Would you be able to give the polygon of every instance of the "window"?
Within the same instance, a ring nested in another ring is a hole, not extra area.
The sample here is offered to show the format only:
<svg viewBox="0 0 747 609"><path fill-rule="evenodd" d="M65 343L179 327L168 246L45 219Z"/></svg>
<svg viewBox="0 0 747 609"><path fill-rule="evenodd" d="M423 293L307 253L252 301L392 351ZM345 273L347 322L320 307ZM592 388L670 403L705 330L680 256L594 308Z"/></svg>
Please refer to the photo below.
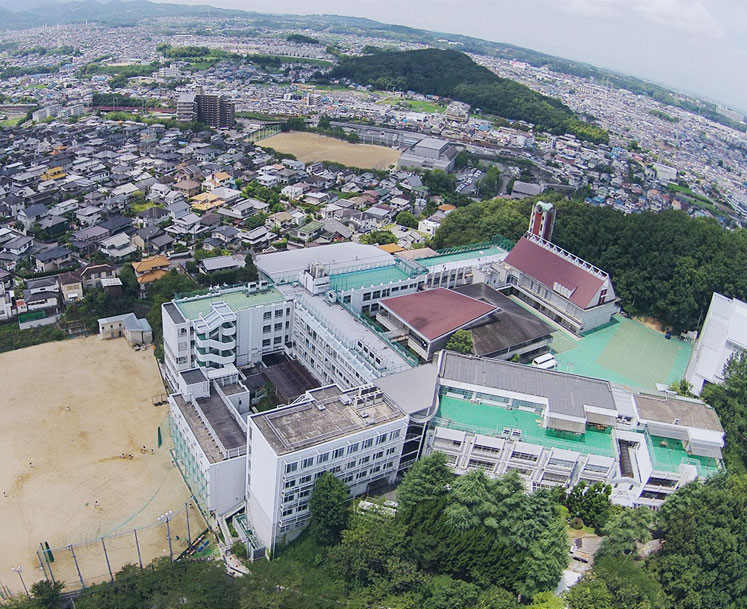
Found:
<svg viewBox="0 0 747 609"><path fill-rule="evenodd" d="M364 449L364 450L371 447L373 444L373 438L369 438L369 439L364 440L362 445L362 449Z"/></svg>
<svg viewBox="0 0 747 609"><path fill-rule="evenodd" d="M348 447L348 454L352 454L358 451L359 447L359 443L357 442L352 444Z"/></svg>
<svg viewBox="0 0 747 609"><path fill-rule="evenodd" d="M390 439L395 439L399 437L400 435L401 430L399 429L395 429L397 430L393 430L390 435Z"/></svg>
<svg viewBox="0 0 747 609"><path fill-rule="evenodd" d="M288 509L284 510L283 509L282 516L285 517L286 517L292 514L293 512L293 508Z"/></svg>
<svg viewBox="0 0 747 609"><path fill-rule="evenodd" d="M289 503L295 500L295 495L293 494L284 496L283 503Z"/></svg>
<svg viewBox="0 0 747 609"><path fill-rule="evenodd" d="M312 466L314 462L314 457L311 457L303 459L302 464L302 468L307 468Z"/></svg>
<svg viewBox="0 0 747 609"><path fill-rule="evenodd" d="M384 453L383 451L378 451L373 457L374 459L378 459L382 457L383 457Z"/></svg>
<svg viewBox="0 0 747 609"><path fill-rule="evenodd" d="M283 327L282 321L281 323L278 323L274 324L274 330L277 331L282 331Z"/></svg>
<svg viewBox="0 0 747 609"><path fill-rule="evenodd" d="M300 478L300 484L304 484L310 482L311 480L311 476L309 475L307 475Z"/></svg>
<svg viewBox="0 0 747 609"><path fill-rule="evenodd" d="M351 296L349 295L347 295L343 297L343 303L346 304L350 304L351 300Z"/></svg>
<svg viewBox="0 0 747 609"><path fill-rule="evenodd" d="M319 471L321 472L317 472L314 477L315 479L315 480L321 477L325 472L323 471Z"/></svg>
<svg viewBox="0 0 747 609"><path fill-rule="evenodd" d="M304 510L308 509L308 502L304 502L304 503L299 504L298 509L299 513L301 511L306 511Z"/></svg>
<svg viewBox="0 0 747 609"><path fill-rule="evenodd" d="M317 464L326 463L329 459L329 453L326 453L318 455L317 460Z"/></svg>
<svg viewBox="0 0 747 609"><path fill-rule="evenodd" d="M311 492L310 488L306 490L302 491L299 494L299 498L303 498L309 496Z"/></svg>
<svg viewBox="0 0 747 609"><path fill-rule="evenodd" d="M355 475L357 480L366 477L368 471L364 470Z"/></svg>
<svg viewBox="0 0 747 609"><path fill-rule="evenodd" d="M270 346L271 342L271 340L269 339L264 339L262 343L262 346L265 347Z"/></svg>
<svg viewBox="0 0 747 609"><path fill-rule="evenodd" d="M263 328L263 333L269 333L271 330L271 325L264 325Z"/></svg>
<svg viewBox="0 0 747 609"><path fill-rule="evenodd" d="M374 466L370 471L371 474L373 474L381 470L381 466Z"/></svg>
<svg viewBox="0 0 747 609"><path fill-rule="evenodd" d="M346 469L351 469L355 468L356 464L356 461L354 460L349 462L348 462L346 466Z"/></svg>
<svg viewBox="0 0 747 609"><path fill-rule="evenodd" d="M362 465L368 463L370 460L370 456L366 456L358 460L359 465Z"/></svg>
<svg viewBox="0 0 747 609"><path fill-rule="evenodd" d="M283 310L281 309L279 309L274 312L275 319L283 316Z"/></svg>
<svg viewBox="0 0 747 609"><path fill-rule="evenodd" d="M372 297L373 299L377 299L381 297L381 292L377 290L373 292Z"/></svg>
<svg viewBox="0 0 747 609"><path fill-rule="evenodd" d="M268 320L271 319L272 313L268 311L269 312L264 312L263 317L264 320Z"/></svg>
<svg viewBox="0 0 747 609"><path fill-rule="evenodd" d="M286 474L297 471L298 467L298 462L292 462L294 463L290 463L286 464L285 471Z"/></svg>
<svg viewBox="0 0 747 609"><path fill-rule="evenodd" d="M288 481L285 484L285 489L292 488L296 485L296 479Z"/></svg>
<svg viewBox="0 0 747 609"><path fill-rule="evenodd" d="M282 336L278 336L273 339L273 343L276 344L280 344L282 341Z"/></svg>
<svg viewBox="0 0 747 609"><path fill-rule="evenodd" d="M380 434L376 439L376 444L378 445L383 443L386 442L387 438L387 434Z"/></svg>
<svg viewBox="0 0 747 609"><path fill-rule="evenodd" d="M344 448L338 448L333 451L333 459L337 459L343 457L344 455Z"/></svg>
<svg viewBox="0 0 747 609"><path fill-rule="evenodd" d="M371 300L371 293L365 293L363 296L362 300L365 301L367 301Z"/></svg>
<svg viewBox="0 0 747 609"><path fill-rule="evenodd" d="M395 451L396 450L395 447L391 447L386 450L386 454L389 455L393 454Z"/></svg>

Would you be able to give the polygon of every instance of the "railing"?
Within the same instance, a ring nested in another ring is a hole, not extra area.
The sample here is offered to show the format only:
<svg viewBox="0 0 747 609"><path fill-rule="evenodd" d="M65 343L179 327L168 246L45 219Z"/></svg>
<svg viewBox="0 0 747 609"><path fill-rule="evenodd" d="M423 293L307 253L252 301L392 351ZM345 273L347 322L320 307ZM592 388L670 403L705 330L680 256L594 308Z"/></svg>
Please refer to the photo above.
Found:
<svg viewBox="0 0 747 609"><path fill-rule="evenodd" d="M228 458L227 456L228 452L214 430L197 402L193 399L190 403L202 422L224 458Z"/></svg>

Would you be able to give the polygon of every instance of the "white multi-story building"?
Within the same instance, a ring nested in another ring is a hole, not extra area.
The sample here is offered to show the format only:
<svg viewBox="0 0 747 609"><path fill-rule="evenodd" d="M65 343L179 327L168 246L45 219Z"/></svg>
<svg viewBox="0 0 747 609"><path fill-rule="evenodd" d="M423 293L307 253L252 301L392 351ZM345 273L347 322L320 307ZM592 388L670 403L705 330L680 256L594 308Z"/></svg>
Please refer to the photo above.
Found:
<svg viewBox="0 0 747 609"><path fill-rule="evenodd" d="M208 521L214 523L216 519L243 506L246 471L246 443L247 431L246 418L250 411L250 391L240 382L238 370L227 368L213 371L210 378L202 367L179 372L177 379L178 392L169 396L170 414L170 427L176 462L198 505Z"/></svg>
<svg viewBox="0 0 747 609"><path fill-rule="evenodd" d="M444 452L455 472L461 474L479 467L492 477L511 471L519 472L529 490L555 486L571 487L580 481L609 483L613 486L611 501L624 505L657 507L680 486L699 478L706 478L722 470L723 429L714 410L703 402L660 394L633 394L606 381L443 351L439 359L436 396L438 410L430 425L426 450Z"/></svg>
<svg viewBox="0 0 747 609"><path fill-rule="evenodd" d="M12 296L10 292L8 292L3 282L0 280L0 320L4 321L11 319L12 315Z"/></svg>
<svg viewBox="0 0 747 609"><path fill-rule="evenodd" d="M699 396L705 383L723 383L723 371L730 358L747 350L747 304L737 299L731 299L714 292L702 330L690 358L685 375L686 380L692 384L692 391Z"/></svg>
<svg viewBox="0 0 747 609"><path fill-rule="evenodd" d="M363 494L378 484L385 485L394 482L398 471L409 418L375 386L366 386L344 391L333 385L308 392L291 405L250 416L248 420L247 478L246 494L248 514L252 529L261 544L273 551L278 542L292 540L308 524L310 499L316 479L328 470L339 478L349 487L351 497Z"/></svg>
<svg viewBox="0 0 747 609"><path fill-rule="evenodd" d="M372 382L380 377L403 371L415 365L416 361L382 337L363 324L362 320L353 316L339 304L333 304L321 296L311 296L299 291L294 295L293 354L322 384L334 383L345 389Z"/></svg>
<svg viewBox="0 0 747 609"><path fill-rule="evenodd" d="M220 290L197 296L176 299L162 305L164 350L166 375L173 388L178 386L178 372L200 367L208 371L228 366L243 367L260 361L263 355L284 351L286 343L290 343L293 308L293 303L274 287L262 281L241 287Z"/></svg>

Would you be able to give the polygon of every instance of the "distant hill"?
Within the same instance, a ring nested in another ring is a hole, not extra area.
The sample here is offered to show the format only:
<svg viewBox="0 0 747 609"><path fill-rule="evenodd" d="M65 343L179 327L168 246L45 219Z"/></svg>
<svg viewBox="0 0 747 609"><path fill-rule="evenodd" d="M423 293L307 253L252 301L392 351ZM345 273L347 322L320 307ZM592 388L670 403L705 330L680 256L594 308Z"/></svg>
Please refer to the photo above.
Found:
<svg viewBox="0 0 747 609"><path fill-rule="evenodd" d="M514 120L521 120L533 123L541 129L557 134L573 133L584 139L600 142L608 142L608 134L601 128L580 121L571 110L560 101L538 93L518 82L500 77L459 51L435 49L422 49L345 58L328 74L330 78L343 79L384 90L393 89L403 91L409 90L424 94L433 94L465 102L488 113Z"/></svg>
<svg viewBox="0 0 747 609"><path fill-rule="evenodd" d="M205 5L187 5L150 2L146 0L113 0L109 2L98 2L94 0L77 0L70 2L59 2L51 0L34 0L31 4L21 9L19 3L0 1L0 29L20 29L37 27L44 25L79 23L86 21L95 22L111 25L134 25L143 19L157 17L196 16L224 16L247 15L244 11L221 9ZM12 8L12 11L2 11L3 8Z"/></svg>

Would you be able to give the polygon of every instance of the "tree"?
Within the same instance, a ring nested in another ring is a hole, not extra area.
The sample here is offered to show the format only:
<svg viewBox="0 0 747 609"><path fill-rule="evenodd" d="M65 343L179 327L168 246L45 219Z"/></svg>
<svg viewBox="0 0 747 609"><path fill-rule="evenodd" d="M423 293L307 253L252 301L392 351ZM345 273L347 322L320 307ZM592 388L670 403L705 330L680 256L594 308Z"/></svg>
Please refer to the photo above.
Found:
<svg viewBox="0 0 747 609"><path fill-rule="evenodd" d="M329 472L326 472L316 481L310 502L311 526L315 538L321 545L332 545L338 542L347 521L349 491L345 484Z"/></svg>
<svg viewBox="0 0 747 609"><path fill-rule="evenodd" d="M500 194L501 184L501 175L499 169L491 165L485 172L484 176L479 183L479 193L483 199L487 199L492 198Z"/></svg>
<svg viewBox="0 0 747 609"><path fill-rule="evenodd" d="M648 561L647 567L661 584L672 606L685 609L744 606L747 587L747 570L745 566L744 549L747 545L747 520L739 515L747 513L747 475L717 475L704 483L690 483L669 497L655 514L656 527L663 538L662 550Z"/></svg>
<svg viewBox="0 0 747 609"><path fill-rule="evenodd" d="M402 226L416 229L418 226L418 221L412 213L408 211L400 211L395 218L395 222L399 225Z"/></svg>
<svg viewBox="0 0 747 609"><path fill-rule="evenodd" d="M61 593L64 587L64 583L59 581L51 582L42 580L31 585L31 595L39 606L46 609L54 609L60 606L61 597Z"/></svg>
<svg viewBox="0 0 747 609"><path fill-rule="evenodd" d="M459 329L449 338L445 348L452 351L463 354L471 354L473 347L473 340L471 332L469 330Z"/></svg>
<svg viewBox="0 0 747 609"><path fill-rule="evenodd" d="M445 575L438 575L430 578L426 584L426 588L428 593L428 598L424 604L429 609L462 609L466 607L474 607L477 603L479 596L479 589L476 585Z"/></svg>
<svg viewBox="0 0 747 609"><path fill-rule="evenodd" d="M602 528L604 538L597 556L600 558L605 557L613 557L620 558L636 554L637 550L636 544L648 542L651 537L649 530L653 520L653 513L649 508L643 507L636 508L621 508L612 513L608 520Z"/></svg>
<svg viewBox="0 0 747 609"><path fill-rule="evenodd" d="M724 381L720 384L709 384L704 387L701 397L716 410L725 432L725 444L724 457L728 471L732 473L743 473L747 471L747 354L741 353L730 358L724 370Z"/></svg>
<svg viewBox="0 0 747 609"><path fill-rule="evenodd" d="M397 499L401 508L405 510L413 508L419 502L432 500L444 496L447 491L447 485L453 480L454 476L448 469L446 457L443 453L436 452L416 462L408 471L397 489Z"/></svg>
<svg viewBox="0 0 747 609"><path fill-rule="evenodd" d="M610 504L609 497L611 493L611 486L607 484L596 482L589 486L582 479L570 492L566 500L566 505L571 516L580 518L587 524L597 529L601 528L606 520L609 510Z"/></svg>
<svg viewBox="0 0 747 609"><path fill-rule="evenodd" d="M328 115L324 114L322 114L322 115L319 119L317 126L320 129L325 130L330 129L330 119Z"/></svg>
<svg viewBox="0 0 747 609"><path fill-rule="evenodd" d="M245 228L250 229L254 229L264 225L266 218L266 214L259 212L252 215L247 218L244 223Z"/></svg>
<svg viewBox="0 0 747 609"><path fill-rule="evenodd" d="M444 170L437 169L435 170L427 171L423 174L422 181L431 194L438 194L442 195L455 192L457 183L457 179L455 175L447 174Z"/></svg>
<svg viewBox="0 0 747 609"><path fill-rule="evenodd" d="M393 243L396 243L397 239L390 231L378 230L364 235L361 239L361 243L369 244L382 245Z"/></svg>
<svg viewBox="0 0 747 609"><path fill-rule="evenodd" d="M600 578L591 574L584 577L567 591L564 596L568 609L607 609L613 607L613 600L606 583Z"/></svg>

